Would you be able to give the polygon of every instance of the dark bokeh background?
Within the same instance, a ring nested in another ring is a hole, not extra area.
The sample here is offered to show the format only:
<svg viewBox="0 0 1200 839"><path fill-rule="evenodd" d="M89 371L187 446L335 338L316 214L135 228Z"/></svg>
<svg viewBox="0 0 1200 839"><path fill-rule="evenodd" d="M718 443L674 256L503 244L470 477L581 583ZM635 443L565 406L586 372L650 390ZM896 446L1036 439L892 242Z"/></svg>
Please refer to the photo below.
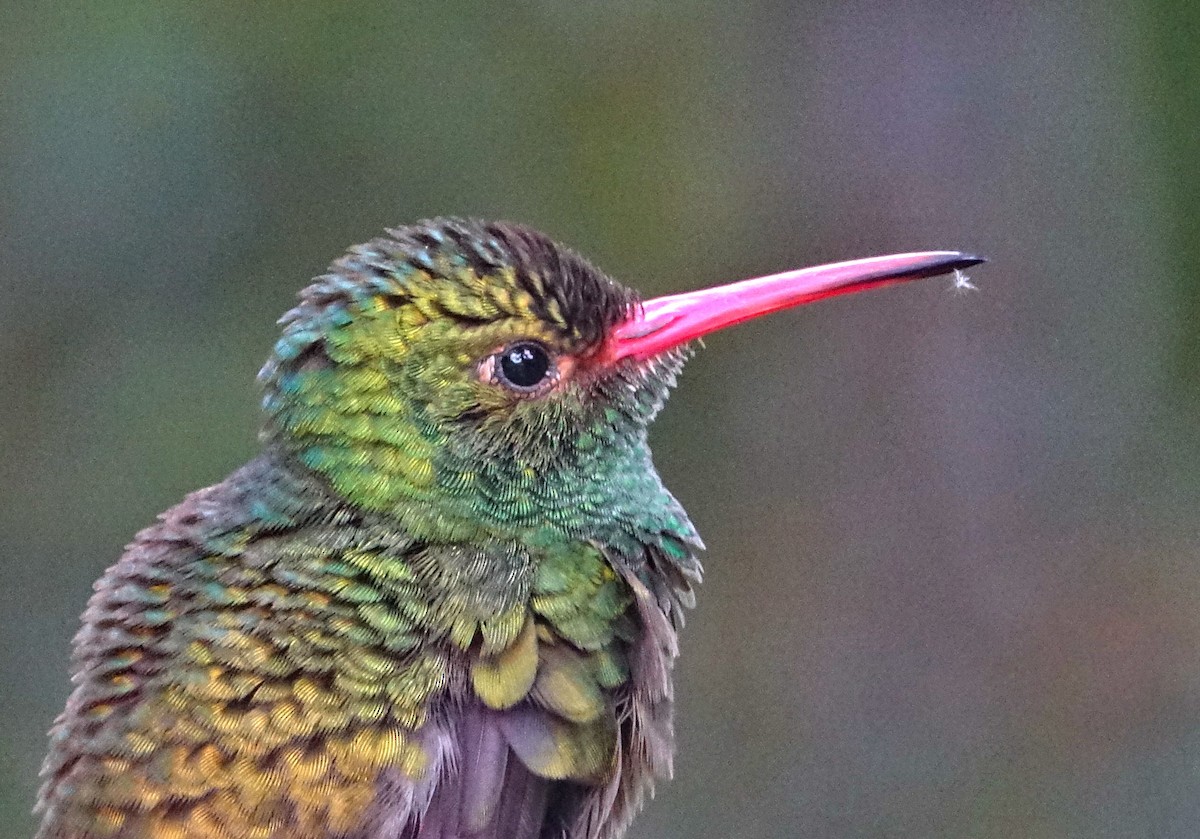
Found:
<svg viewBox="0 0 1200 839"><path fill-rule="evenodd" d="M1200 183L1200 13L1165 4L872 3L571 3L33 2L0 2L0 607L0 836L27 836L44 731L66 697L68 642L93 581L130 535L189 490L217 480L256 451L256 371L296 290L346 247L395 224L441 213L510 218L542 227L650 295L826 260L921 248L974 248L993 260L972 273L980 292L953 292L946 278L787 314L712 338L654 431L658 464L708 540L708 580L686 634L680 669L677 776L634 827L633 837L1188 837L1200 835L1200 566L1197 555Z"/></svg>

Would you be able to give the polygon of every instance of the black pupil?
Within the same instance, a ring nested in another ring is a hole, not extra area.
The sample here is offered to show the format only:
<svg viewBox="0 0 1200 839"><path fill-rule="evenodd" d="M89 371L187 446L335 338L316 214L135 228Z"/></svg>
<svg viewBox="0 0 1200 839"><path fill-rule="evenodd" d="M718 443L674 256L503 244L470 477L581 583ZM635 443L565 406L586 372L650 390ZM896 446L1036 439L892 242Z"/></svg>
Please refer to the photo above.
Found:
<svg viewBox="0 0 1200 839"><path fill-rule="evenodd" d="M543 380L549 370L550 360L546 350L537 344L526 343L516 345L504 351L500 359L500 367L506 381L518 387L527 388L535 386Z"/></svg>

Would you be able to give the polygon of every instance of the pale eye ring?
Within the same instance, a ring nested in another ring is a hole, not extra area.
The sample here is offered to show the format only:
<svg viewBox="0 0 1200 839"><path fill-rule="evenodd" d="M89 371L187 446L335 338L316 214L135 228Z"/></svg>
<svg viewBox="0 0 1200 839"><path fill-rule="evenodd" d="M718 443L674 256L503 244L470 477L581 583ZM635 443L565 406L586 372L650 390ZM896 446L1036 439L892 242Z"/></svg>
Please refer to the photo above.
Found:
<svg viewBox="0 0 1200 839"><path fill-rule="evenodd" d="M516 392L524 394L536 393L554 381L559 374L554 356L545 346L535 341L525 340L508 345L485 361L484 367L492 381Z"/></svg>

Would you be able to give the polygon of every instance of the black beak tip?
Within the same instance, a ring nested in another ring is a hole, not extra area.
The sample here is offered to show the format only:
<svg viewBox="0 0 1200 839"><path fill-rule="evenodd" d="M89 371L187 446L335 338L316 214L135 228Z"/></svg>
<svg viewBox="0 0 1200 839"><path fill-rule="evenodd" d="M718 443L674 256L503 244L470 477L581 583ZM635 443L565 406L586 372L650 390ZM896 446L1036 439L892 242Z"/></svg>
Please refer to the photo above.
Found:
<svg viewBox="0 0 1200 839"><path fill-rule="evenodd" d="M960 270L966 268L985 263L989 260L985 257L973 254L964 253L960 253L956 262L950 267L955 268Z"/></svg>
<svg viewBox="0 0 1200 839"><path fill-rule="evenodd" d="M938 276L965 269L986 262L986 258L977 255L953 251L936 253L924 264L904 272L903 276L913 279L920 279Z"/></svg>

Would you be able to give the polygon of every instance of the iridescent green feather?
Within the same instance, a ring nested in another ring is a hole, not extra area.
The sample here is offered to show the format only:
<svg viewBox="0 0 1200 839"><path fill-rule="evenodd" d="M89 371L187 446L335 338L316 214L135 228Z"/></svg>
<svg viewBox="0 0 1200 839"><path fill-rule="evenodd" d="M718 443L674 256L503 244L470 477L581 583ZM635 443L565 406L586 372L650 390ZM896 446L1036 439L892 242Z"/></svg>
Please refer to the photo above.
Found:
<svg viewBox="0 0 1200 839"><path fill-rule="evenodd" d="M191 496L138 538L98 585L76 642L76 690L55 728L44 773L42 837L312 837L385 835L507 837L620 835L652 780L670 771L670 672L678 614L699 574L699 537L652 467L645 434L685 358L684 350L599 371L585 362L637 298L576 256L523 227L443 220L406 228L351 250L301 295L261 376L265 389L264 454L220 484ZM573 374L542 399L523 398L480 378L480 359L516 340L536 340L576 363Z"/></svg>

